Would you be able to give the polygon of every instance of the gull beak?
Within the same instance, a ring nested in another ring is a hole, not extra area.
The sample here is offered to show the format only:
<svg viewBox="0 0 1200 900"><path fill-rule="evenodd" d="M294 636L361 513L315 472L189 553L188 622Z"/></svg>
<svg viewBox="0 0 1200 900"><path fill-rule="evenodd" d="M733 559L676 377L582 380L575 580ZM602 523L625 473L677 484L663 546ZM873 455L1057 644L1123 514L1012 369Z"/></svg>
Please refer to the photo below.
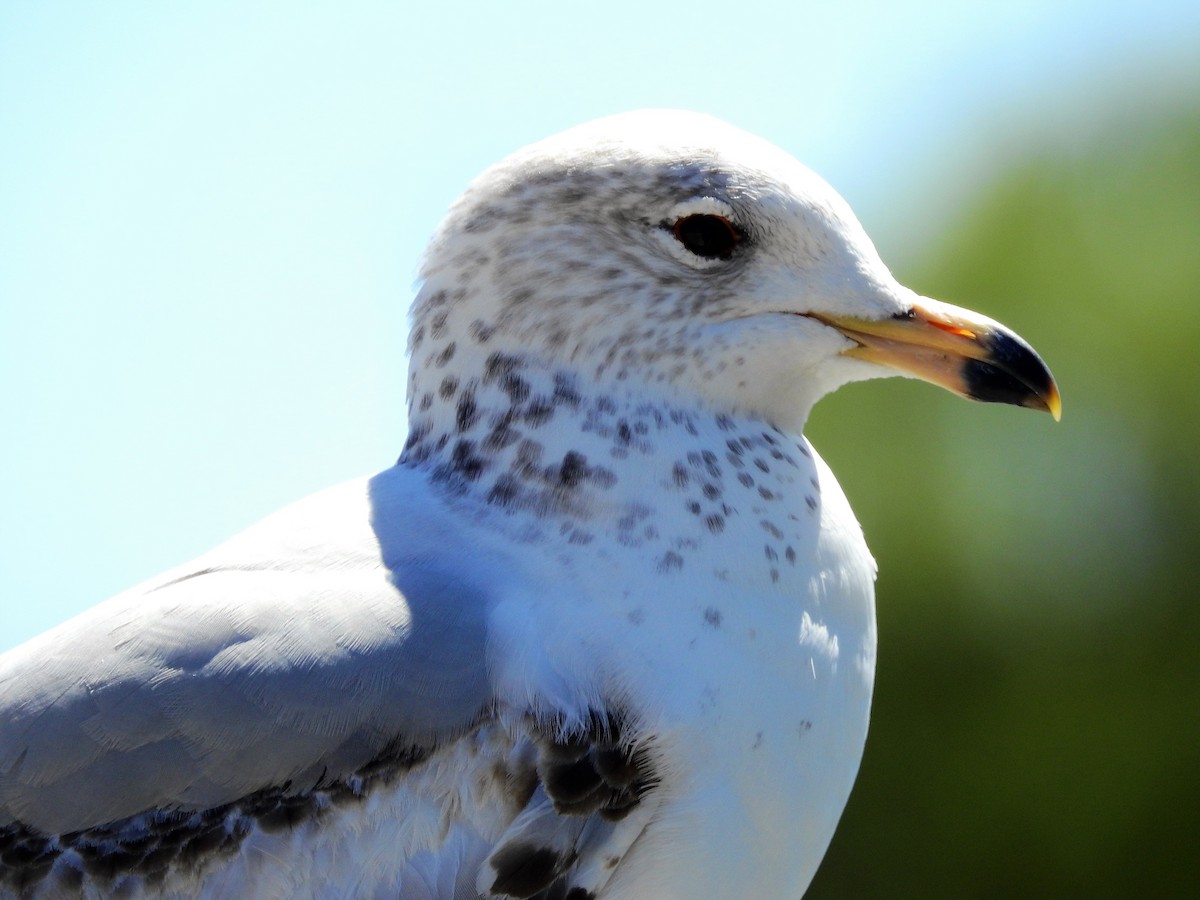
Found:
<svg viewBox="0 0 1200 900"><path fill-rule="evenodd" d="M1049 412L1057 422L1061 417L1061 402L1058 388L1047 366L1029 344L1010 329L978 313L922 297L907 311L886 319L871 320L818 313L806 314L857 342L842 355L889 367L942 387L958 395L983 402L1000 402Z"/></svg>

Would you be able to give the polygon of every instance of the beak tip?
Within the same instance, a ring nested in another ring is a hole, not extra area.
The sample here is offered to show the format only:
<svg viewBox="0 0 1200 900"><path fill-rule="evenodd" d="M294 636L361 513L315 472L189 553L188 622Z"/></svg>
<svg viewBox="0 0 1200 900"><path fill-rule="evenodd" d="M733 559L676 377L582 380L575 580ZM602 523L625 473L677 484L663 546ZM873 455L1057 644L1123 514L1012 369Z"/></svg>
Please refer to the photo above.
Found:
<svg viewBox="0 0 1200 900"><path fill-rule="evenodd" d="M1046 410L1050 413L1055 422L1061 422L1062 407L1060 394L1055 383L1051 382L1050 389L1045 399Z"/></svg>

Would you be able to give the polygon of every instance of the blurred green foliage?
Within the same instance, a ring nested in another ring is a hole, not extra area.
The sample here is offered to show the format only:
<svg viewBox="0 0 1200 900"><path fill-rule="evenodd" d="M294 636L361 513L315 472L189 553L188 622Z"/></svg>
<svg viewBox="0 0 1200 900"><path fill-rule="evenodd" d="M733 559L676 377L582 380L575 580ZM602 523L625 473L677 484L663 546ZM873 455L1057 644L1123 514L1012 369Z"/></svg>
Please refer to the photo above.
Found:
<svg viewBox="0 0 1200 900"><path fill-rule="evenodd" d="M1064 399L1063 423L1012 408L972 405L915 382L890 381L851 386L818 406L807 431L845 487L879 563L880 654L872 729L855 792L809 897L1200 897L1200 459L1200 108L1155 116L1139 110L1095 130L1079 144L1035 152L1005 173L958 221L923 265L896 274L919 291L988 313L1030 339L1055 371Z"/></svg>

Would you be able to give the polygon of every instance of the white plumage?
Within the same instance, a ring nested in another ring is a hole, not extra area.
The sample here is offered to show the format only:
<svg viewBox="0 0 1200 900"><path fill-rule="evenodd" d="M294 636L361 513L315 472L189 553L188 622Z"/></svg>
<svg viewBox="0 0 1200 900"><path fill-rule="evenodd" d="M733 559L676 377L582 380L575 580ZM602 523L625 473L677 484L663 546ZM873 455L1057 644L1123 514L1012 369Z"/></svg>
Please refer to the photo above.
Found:
<svg viewBox="0 0 1200 900"><path fill-rule="evenodd" d="M0 658L0 891L22 896L499 897L582 898L799 897L816 871L851 788L866 735L875 661L874 565L838 483L800 433L812 403L842 383L902 369L968 396L1058 411L1058 394L1045 367L1021 340L992 321L917 296L894 282L843 200L784 152L705 116L646 111L599 121L527 148L483 174L454 206L430 247L412 320L409 440L398 466L290 506L199 560L119 596Z"/></svg>

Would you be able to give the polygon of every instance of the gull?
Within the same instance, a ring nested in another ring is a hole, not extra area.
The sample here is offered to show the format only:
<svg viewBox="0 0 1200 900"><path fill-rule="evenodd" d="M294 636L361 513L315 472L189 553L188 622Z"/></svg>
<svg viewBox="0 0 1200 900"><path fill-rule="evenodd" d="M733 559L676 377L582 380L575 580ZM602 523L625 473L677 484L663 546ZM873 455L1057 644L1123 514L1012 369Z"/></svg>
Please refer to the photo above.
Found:
<svg viewBox="0 0 1200 900"><path fill-rule="evenodd" d="M0 891L6 896L533 898L788 898L802 896L828 846L858 770L868 725L876 657L874 562L840 486L801 431L815 401L845 383L899 373L916 376L966 397L1060 413L1059 390L1038 355L1015 333L982 315L919 296L896 282L844 200L786 152L706 115L648 110L599 120L527 147L485 171L451 208L429 245L411 317L407 441L397 465L291 505L193 562L111 599L0 657Z"/></svg>

